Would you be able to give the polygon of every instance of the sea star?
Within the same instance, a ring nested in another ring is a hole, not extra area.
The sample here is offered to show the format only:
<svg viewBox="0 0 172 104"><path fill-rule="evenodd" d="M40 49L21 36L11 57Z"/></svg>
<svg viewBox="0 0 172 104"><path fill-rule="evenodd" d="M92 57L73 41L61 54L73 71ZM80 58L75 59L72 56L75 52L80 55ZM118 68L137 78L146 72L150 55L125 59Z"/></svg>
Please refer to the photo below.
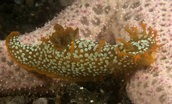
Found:
<svg viewBox="0 0 172 104"><path fill-rule="evenodd" d="M146 16L145 17L144 21L150 25L155 27L159 32L160 36L157 38L160 40L159 44L164 44L160 51L157 54L155 63L151 65L147 71L139 71L133 76L131 80L128 84L127 89L128 95L133 102L133 103L138 104L171 104L172 102L172 81L171 83L172 77L171 78L172 72L172 70L171 72L172 66L172 1L170 0L151 0L144 3L143 2L141 8L142 6L143 10L139 12L142 13Z"/></svg>
<svg viewBox="0 0 172 104"><path fill-rule="evenodd" d="M83 0L79 1L76 1L73 5L69 7L42 28L39 28L33 32L26 35L20 37L23 43L34 44L38 42L42 36L45 36L54 32L52 27L57 23L64 25L62 26L80 27L80 38L84 38L95 41L101 39L102 37L106 39L111 42L111 36L116 37L122 37L127 40L129 40L127 33L123 31L123 27L131 25L137 25L139 21L143 21L150 26L158 30L160 35L158 38L162 44L166 43L161 50L157 55L156 61L150 68L156 70L153 72L145 72L141 71L137 72L135 76L131 80L127 87L128 95L134 103L139 104L155 104L168 103L172 102L170 98L171 98L171 87L172 83L170 81L171 77L169 77L171 72L170 70L172 66L170 66L172 54L171 56L172 50L167 47L171 47L171 27L172 29L171 22L172 2L168 0L123 0L125 1L117 0L96 0L93 2L90 0ZM5 63L0 65L0 83L1 89L0 94L11 94L16 91L21 92L21 89L25 88L25 92L26 91L33 93L30 89L34 89L38 93L42 92L36 89L41 88L43 93L51 89L55 90L52 86L56 86L57 89L59 84L63 84L63 81L56 79L54 80L56 85L51 85L50 84L51 88L45 83L43 79L39 79L35 74L29 72L19 67L11 61L6 53L6 49L4 45L4 41L0 41L0 51L1 63ZM156 93L154 88L158 91ZM33 40L29 39L32 37ZM120 33L122 35L117 35ZM147 80L142 80L144 78ZM142 85L144 87L139 87Z"/></svg>
<svg viewBox="0 0 172 104"><path fill-rule="evenodd" d="M25 33L24 35L20 36L20 39L23 44L35 44L40 42L40 38L42 37L46 37L53 33L54 32L54 28L53 28L56 23L61 24L64 26L69 26L74 28L79 27L80 27L80 37L84 38L88 37L87 38L91 40L94 37L96 37L103 27L108 21L111 16L110 16L112 13L112 9L106 1L107 0L96 0L95 2L91 2L91 0L77 0L73 4L63 11L56 17L52 20L45 24L45 26L41 28L38 28L34 31L30 33ZM44 94L55 91L56 90L64 87L66 82L59 79L50 79L44 76L35 75L35 73L31 73L20 67L12 61L9 57L7 53L7 50L5 46L5 41L0 41L0 85L1 89L0 90L0 94L1 96L17 94L23 93L26 94Z"/></svg>
<svg viewBox="0 0 172 104"><path fill-rule="evenodd" d="M153 27L159 31L159 36L156 38L159 39L159 44L163 44L162 48L157 52L156 57L156 61L148 68L147 69L143 68L144 70L137 71L136 73L131 79L128 83L126 88L128 93L129 98L131 99L134 104L171 104L172 100L172 95L171 91L172 85L171 80L172 56L172 49L171 51L172 43L172 1L170 0L139 0L141 1L136 0L136 1L127 0L124 2L120 2L119 8L114 17L118 22L111 23L115 26L111 29L116 33L120 32L125 39L130 40L120 28L119 32L117 27L119 27L125 25L135 25L139 19L139 21L143 21L149 25L149 26ZM124 18L119 18L119 14L122 17Z"/></svg>

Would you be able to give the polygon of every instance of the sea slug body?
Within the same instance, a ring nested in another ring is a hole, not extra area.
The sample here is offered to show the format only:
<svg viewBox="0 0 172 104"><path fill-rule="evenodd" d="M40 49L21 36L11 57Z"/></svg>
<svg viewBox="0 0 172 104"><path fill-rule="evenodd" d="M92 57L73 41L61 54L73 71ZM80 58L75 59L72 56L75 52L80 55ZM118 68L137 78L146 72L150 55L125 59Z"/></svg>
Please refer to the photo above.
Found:
<svg viewBox="0 0 172 104"><path fill-rule="evenodd" d="M138 66L147 66L154 62L154 55L156 51L160 46L157 43L156 39L155 39L157 35L157 31L152 29L150 26L148 34L146 31L146 24L140 23L140 25L143 29L143 32L138 32L137 27L132 27L132 29L126 28L125 29L130 35L131 39L127 42L121 39L115 39L122 43L119 45L111 45L103 40L99 42L93 42L89 40L76 39L79 33L79 29L78 28L74 30L69 27L65 29L60 25L54 25L55 32L48 38L41 37L41 43L32 46L28 45L22 44L19 39L19 32L11 32L9 36L6 39L6 46L9 54L12 59L18 64L26 69L40 73L50 77L57 77L73 81L96 81L102 79L109 74L113 74L115 77L121 73L129 73L133 70L137 69Z"/></svg>

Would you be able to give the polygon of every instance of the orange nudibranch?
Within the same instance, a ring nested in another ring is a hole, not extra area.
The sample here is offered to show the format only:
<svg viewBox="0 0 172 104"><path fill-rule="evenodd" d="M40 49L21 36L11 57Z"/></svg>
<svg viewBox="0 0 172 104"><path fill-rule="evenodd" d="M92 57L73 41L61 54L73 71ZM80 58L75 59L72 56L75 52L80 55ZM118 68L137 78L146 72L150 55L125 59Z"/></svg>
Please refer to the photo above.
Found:
<svg viewBox="0 0 172 104"><path fill-rule="evenodd" d="M41 38L42 43L31 46L29 45L22 44L19 39L19 32L11 32L9 36L6 39L6 45L8 52L10 56L16 63L25 68L29 70L35 71L50 77L55 77L69 80L74 81L95 81L100 80L110 74L117 75L120 73L127 73L131 71L131 70L135 70L138 66L147 66L154 62L154 55L156 51L160 46L158 45L156 40L157 32L150 27L149 33L146 33L146 25L140 22L140 26L143 28L143 32L138 32L137 27L132 27L132 29L126 28L125 29L130 35L131 39L127 42L127 41L120 39L116 39L122 43L118 45L111 45L105 41L95 42L88 40L76 39L79 33L79 29L73 29L68 26L65 30L62 26L58 24L54 26L55 32L47 38Z"/></svg>

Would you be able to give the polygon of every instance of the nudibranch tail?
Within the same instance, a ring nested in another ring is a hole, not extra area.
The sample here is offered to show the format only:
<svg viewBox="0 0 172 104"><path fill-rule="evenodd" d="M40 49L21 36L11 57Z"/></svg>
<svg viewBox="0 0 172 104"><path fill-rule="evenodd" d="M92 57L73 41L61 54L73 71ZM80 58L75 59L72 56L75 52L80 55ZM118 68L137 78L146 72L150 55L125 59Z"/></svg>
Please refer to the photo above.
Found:
<svg viewBox="0 0 172 104"><path fill-rule="evenodd" d="M137 27L125 28L125 30L129 33L131 38L128 42L124 40L120 39L115 39L122 43L118 45L111 45L103 40L99 42L94 42L89 40L77 39L79 32L79 28L73 29L70 27L68 27L65 30L61 25L57 24L54 27L55 32L47 38L43 37L41 39L41 43L35 45L29 46L31 45L22 44L19 39L19 32L11 32L6 39L6 45L8 52L10 56L16 63L25 68L29 70L35 71L41 74L51 77L56 77L73 81L94 81L101 80L108 75L112 74L116 77L123 73L127 73L127 76L131 72L136 70L140 66L147 66L154 62L155 57L155 53L160 46L156 44L158 42L155 38L158 36L157 31L150 27L147 34L146 28L146 24L141 23L140 25L144 31L140 32L138 31Z"/></svg>
<svg viewBox="0 0 172 104"><path fill-rule="evenodd" d="M156 38L158 35L156 30L152 30L154 29L151 27L149 27L149 33L146 32L146 27L147 25L143 23L138 24L141 26L143 31L139 33L137 27L133 27L130 29L125 27L124 29L130 34L130 39L131 37L130 41L126 42L127 41L120 39L118 39L116 40L122 42L124 47L123 52L125 49L126 54L130 56L134 56L133 57L135 63L140 62L143 64L148 65L149 65L154 62L155 54L155 53L161 46L162 45L157 45L158 40L157 42Z"/></svg>

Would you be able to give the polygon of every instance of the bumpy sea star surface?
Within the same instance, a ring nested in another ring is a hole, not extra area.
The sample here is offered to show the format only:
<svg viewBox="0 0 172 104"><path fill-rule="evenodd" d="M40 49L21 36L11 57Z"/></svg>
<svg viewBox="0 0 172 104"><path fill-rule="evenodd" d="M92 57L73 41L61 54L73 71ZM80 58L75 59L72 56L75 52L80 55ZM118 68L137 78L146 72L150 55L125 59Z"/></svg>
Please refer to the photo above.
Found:
<svg viewBox="0 0 172 104"><path fill-rule="evenodd" d="M171 74L172 64L172 36L172 1L170 0L145 0L145 2L142 1L138 2L141 5L137 8L140 8L140 10L136 15L142 14L142 19L143 17L144 22L153 27L159 31L159 35L157 39L160 39L159 44L163 44L163 45L156 55L156 61L150 67L145 70L139 71L133 76L127 87L128 95L133 102L133 103L138 104L171 104L172 100L172 92L171 94L172 86L171 79L172 72ZM129 6L128 9L130 8ZM128 11L127 9L126 12Z"/></svg>
<svg viewBox="0 0 172 104"><path fill-rule="evenodd" d="M131 25L136 24L138 20L140 21L144 21L149 26L153 27L159 31L159 36L156 38L159 39L159 44L163 44L163 45L159 51L157 51L156 56L156 60L151 66L147 68L139 71L132 77L130 81L127 85L127 89L128 95L133 102L133 103L138 104L171 104L172 100L171 95L172 97L171 88L172 85L171 80L171 74L172 64L171 66L172 58L172 49L171 51L172 43L172 37L171 39L172 31L172 1L168 0L147 0L139 1L137 0L135 1L128 0L124 2L120 2L119 8L115 15L116 20L120 21L113 24L115 29L117 26L117 28L114 33L116 33L120 32L125 39L129 39L121 29L117 30L120 26L127 25ZM123 18L119 18L119 14L121 17Z"/></svg>

